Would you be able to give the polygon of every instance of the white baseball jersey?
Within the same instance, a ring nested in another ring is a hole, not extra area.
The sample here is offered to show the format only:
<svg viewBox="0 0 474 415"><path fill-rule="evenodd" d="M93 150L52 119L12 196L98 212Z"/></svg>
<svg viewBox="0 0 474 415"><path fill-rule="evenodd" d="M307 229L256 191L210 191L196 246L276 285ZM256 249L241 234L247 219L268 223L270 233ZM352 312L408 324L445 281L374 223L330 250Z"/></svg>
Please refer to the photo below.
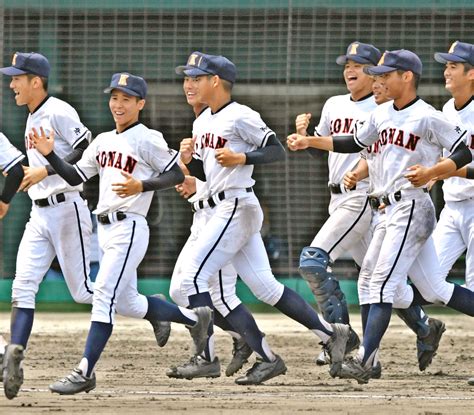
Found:
<svg viewBox="0 0 474 415"><path fill-rule="evenodd" d="M388 102L380 105L371 113L368 120L357 125L354 137L355 141L362 147L368 147L368 153L374 153L379 160L380 172L380 180L375 185L372 194L376 196L395 192L401 189L410 189L414 187L405 177L408 167L418 164L429 167L435 164L441 155L443 147L452 153L462 141L466 134L466 130L448 121L444 115L419 98L400 111L395 108L393 102Z"/></svg>
<svg viewBox="0 0 474 415"><path fill-rule="evenodd" d="M255 182L252 178L254 165L241 165L229 167L223 167L215 160L215 150L226 147L237 153L246 153L265 146L270 135L275 134L263 121L258 113L246 106L232 101L214 114L209 107L193 122L193 136L196 140L195 145L195 158L202 160L210 196L224 190L237 188L238 189L247 188L253 186Z"/></svg>
<svg viewBox="0 0 474 415"><path fill-rule="evenodd" d="M146 216L152 200L153 192L144 192L124 198L119 197L112 189L112 184L124 182L126 178L120 173L125 172L131 174L135 179L144 180L149 179L167 171L177 162L179 153L169 148L161 133L151 129L140 123L135 123L120 134L115 130L99 134L84 152L82 157L75 166L77 171L84 181L98 174L100 178L100 190L98 204L94 214L111 213L118 210Z"/></svg>
<svg viewBox="0 0 474 415"><path fill-rule="evenodd" d="M83 125L75 109L66 102L54 97L48 96L36 109L34 112L29 114L25 130L25 146L30 167L35 167L44 166L49 164L45 158L35 149L28 136L34 127L39 133L42 126L47 136L54 130L54 151L61 159L71 153L72 149L76 147L81 141L86 140L90 141L91 135L90 131ZM42 199L55 194L77 190L82 191L82 185L76 186L71 186L63 179L58 175L51 175L31 187L28 192L32 200Z"/></svg>
<svg viewBox="0 0 474 415"><path fill-rule="evenodd" d="M458 110L455 107L454 102L454 98L452 98L443 106L443 112L449 120L461 125L467 129L466 140L466 144L470 149L474 157L474 101L472 98L462 109ZM474 181L467 179L457 177L453 177L444 181L443 188L444 197L445 201L459 201L474 198ZM449 153L446 150L443 155L448 157ZM468 165L474 166L474 161Z"/></svg>
<svg viewBox="0 0 474 415"><path fill-rule="evenodd" d="M6 136L2 133L0 133L0 169L2 169L4 173L8 173L8 172L12 167L25 158L25 157L17 148L12 145Z"/></svg>
<svg viewBox="0 0 474 415"><path fill-rule="evenodd" d="M354 132L354 127L358 121L365 120L369 114L377 105L373 95L358 101L353 101L350 94L346 94L329 98L326 102L323 108L319 124L315 129L315 134L321 136L335 135L340 136L352 136ZM328 157L329 177L329 183L342 183L345 174L349 171L354 169L360 158L359 154L346 154L330 152ZM368 185L368 178L357 184L357 189L365 189Z"/></svg>

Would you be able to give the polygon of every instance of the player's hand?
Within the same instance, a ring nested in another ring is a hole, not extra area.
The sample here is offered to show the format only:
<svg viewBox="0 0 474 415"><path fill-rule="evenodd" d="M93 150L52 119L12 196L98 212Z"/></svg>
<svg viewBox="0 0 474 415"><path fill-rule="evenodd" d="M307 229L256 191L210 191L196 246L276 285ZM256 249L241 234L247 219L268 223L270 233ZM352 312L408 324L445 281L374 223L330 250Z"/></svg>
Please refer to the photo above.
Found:
<svg viewBox="0 0 474 415"><path fill-rule="evenodd" d="M292 133L294 134L290 134L287 138L287 145L290 150L293 151L303 150L308 148L309 147L309 143L307 137L304 136L296 133Z"/></svg>
<svg viewBox="0 0 474 415"><path fill-rule="evenodd" d="M180 156L181 160L184 164L188 164L192 159L193 153L194 155L195 145L195 138L186 138L181 141L180 146Z"/></svg>
<svg viewBox="0 0 474 415"><path fill-rule="evenodd" d="M415 165L408 168L409 173L405 174L404 178L407 178L410 182L412 184L416 187L420 187L420 186L424 185L430 181L432 177L431 176L429 168L425 167L421 165Z"/></svg>
<svg viewBox="0 0 474 415"><path fill-rule="evenodd" d="M22 166L24 171L24 177L20 185L18 190L26 192L30 189L30 187L44 179L48 174L46 168L42 166L40 167L32 167Z"/></svg>
<svg viewBox="0 0 474 415"><path fill-rule="evenodd" d="M176 191L184 198L187 199L195 193L196 193L196 178L192 176L185 176L185 179L182 183L175 186Z"/></svg>
<svg viewBox="0 0 474 415"><path fill-rule="evenodd" d="M123 198L137 194L143 192L143 185L141 180L136 179L130 174L125 172L121 172L122 176L126 178L125 182L119 183L112 183L112 189L119 197Z"/></svg>
<svg viewBox="0 0 474 415"><path fill-rule="evenodd" d="M48 138L43 128L44 127L40 127L40 134L34 127L29 134L29 138L31 142L32 142L34 146L41 154L45 156L49 154L53 151L54 147L54 130L51 130L50 136Z"/></svg>
<svg viewBox="0 0 474 415"><path fill-rule="evenodd" d="M0 219L2 219L7 215L8 211L10 205L5 203L2 201L0 201Z"/></svg>
<svg viewBox="0 0 474 415"><path fill-rule="evenodd" d="M301 135L306 136L307 134L307 128L308 128L311 117L311 113L303 113L305 114L300 114L296 117L295 124L296 128L296 132Z"/></svg>
<svg viewBox="0 0 474 415"><path fill-rule="evenodd" d="M246 157L244 153L236 153L228 148L222 148L220 149L216 149L215 153L215 157L217 161L221 166L226 167L230 167L238 165L245 165Z"/></svg>
<svg viewBox="0 0 474 415"><path fill-rule="evenodd" d="M357 184L358 180L358 175L357 173L353 171L350 171L346 173L343 179L343 183L346 189L350 189L354 188Z"/></svg>

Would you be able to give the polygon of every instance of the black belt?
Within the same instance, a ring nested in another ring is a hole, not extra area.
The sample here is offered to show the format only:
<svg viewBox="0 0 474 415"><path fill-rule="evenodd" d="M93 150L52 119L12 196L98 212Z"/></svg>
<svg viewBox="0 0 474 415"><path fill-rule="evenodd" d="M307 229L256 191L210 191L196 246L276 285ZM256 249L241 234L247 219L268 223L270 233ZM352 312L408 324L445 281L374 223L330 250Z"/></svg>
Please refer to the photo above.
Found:
<svg viewBox="0 0 474 415"><path fill-rule="evenodd" d="M102 224L110 224L112 223L110 219L109 214L104 214L106 213L97 215L97 220ZM121 221L125 219L127 217L125 213L121 211L117 211L119 212L111 213L111 215L115 214L116 216L117 221Z"/></svg>
<svg viewBox="0 0 474 415"><path fill-rule="evenodd" d="M50 198L54 198L56 199L56 203L61 203L65 201L66 199L64 193L60 193L60 194L53 195L48 198L34 200L34 204L39 207L46 207L54 205L50 199Z"/></svg>
<svg viewBox="0 0 474 415"><path fill-rule="evenodd" d="M335 194L342 194L343 192L340 184L336 184L332 183L328 185L328 187L330 191L330 193ZM348 189L347 190L347 191L351 191L356 190L356 186L352 187L354 188Z"/></svg>
<svg viewBox="0 0 474 415"><path fill-rule="evenodd" d="M214 196L204 200L200 200L197 202L197 209L202 209L205 207L207 207L206 204L211 208L214 208L216 205L216 201L215 203L214 198L216 198L220 201L226 200L226 196L225 191L222 191L220 192ZM249 193L253 192L253 189L254 188L250 187L245 189L246 192ZM196 210L193 205L192 208L193 212L197 211Z"/></svg>
<svg viewBox="0 0 474 415"><path fill-rule="evenodd" d="M369 203L372 209L377 210L383 203L386 207L392 204L390 200L389 195L384 195L379 198L377 197L369 197ZM396 203L402 199L402 193L400 190L394 193L393 194L393 199ZM427 188L423 188L423 193L428 193L428 189Z"/></svg>

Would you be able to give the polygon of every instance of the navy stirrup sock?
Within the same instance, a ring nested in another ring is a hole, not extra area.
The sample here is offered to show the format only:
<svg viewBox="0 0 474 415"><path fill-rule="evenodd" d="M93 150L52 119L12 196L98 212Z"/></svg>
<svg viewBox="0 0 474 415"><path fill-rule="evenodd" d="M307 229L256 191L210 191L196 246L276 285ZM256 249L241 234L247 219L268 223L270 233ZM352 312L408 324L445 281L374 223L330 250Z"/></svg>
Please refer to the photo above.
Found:
<svg viewBox="0 0 474 415"><path fill-rule="evenodd" d="M360 306L360 312L361 316L362 328L363 335L365 334L365 330L367 325L367 321L370 308L370 304L364 304Z"/></svg>
<svg viewBox="0 0 474 415"><path fill-rule="evenodd" d="M148 305L148 309L146 314L144 318L150 321L168 321L190 325L194 325L195 322L186 317L175 304L163 300L157 297L147 296Z"/></svg>
<svg viewBox="0 0 474 415"><path fill-rule="evenodd" d="M365 364L367 360L375 350L379 348L381 340L389 324L391 316L392 307L392 303L379 303L370 305L370 310L368 315L367 324L363 339L364 353L363 364Z"/></svg>
<svg viewBox="0 0 474 415"><path fill-rule="evenodd" d="M332 332L327 330L321 323L317 313L304 299L295 292L289 288L285 286L281 299L273 306L284 314L311 330L318 330L332 336Z"/></svg>
<svg viewBox="0 0 474 415"><path fill-rule="evenodd" d="M262 346L262 341L263 335L260 331L256 323L254 318L248 310L242 303L233 310L226 317L232 326L236 328L236 330L245 340L250 347L267 362L272 361L266 354Z"/></svg>
<svg viewBox="0 0 474 415"><path fill-rule="evenodd" d="M90 377L93 370L112 333L113 328L113 324L107 323L97 322L93 321L91 324L87 339L84 353L83 357L85 357L88 361L88 368L87 372L84 376Z"/></svg>
<svg viewBox="0 0 474 415"><path fill-rule="evenodd" d="M465 288L458 285L455 285L454 289L453 294L450 300L447 304L447 306L463 313L470 316L474 316L474 292L470 291L471 290Z"/></svg>
<svg viewBox="0 0 474 415"><path fill-rule="evenodd" d="M22 345L26 349L27 345L32 329L33 322L35 309L12 307L11 324L11 337L10 344L17 344Z"/></svg>
<svg viewBox="0 0 474 415"><path fill-rule="evenodd" d="M218 327L224 331L228 332L230 331L238 333L238 332L229 322L226 317L223 317L221 313L215 309L214 310L214 325Z"/></svg>

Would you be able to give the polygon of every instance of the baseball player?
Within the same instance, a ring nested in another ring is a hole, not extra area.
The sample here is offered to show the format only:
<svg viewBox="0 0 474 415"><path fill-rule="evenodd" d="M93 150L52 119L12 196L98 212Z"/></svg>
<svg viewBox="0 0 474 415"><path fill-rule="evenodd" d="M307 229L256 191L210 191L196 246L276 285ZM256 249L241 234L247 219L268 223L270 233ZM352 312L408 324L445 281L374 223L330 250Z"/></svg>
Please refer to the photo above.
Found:
<svg viewBox="0 0 474 415"><path fill-rule="evenodd" d="M339 283L331 271L330 266L341 254L349 252L359 267L361 265L370 240L370 209L368 205L367 194L368 180L363 180L350 190L344 187L343 180L345 172L356 167L360 159L359 154L342 154L330 153L328 158L329 178L328 186L331 193L329 209L329 217L308 247L303 248L300 258L299 272L308 283L317 301L318 306L326 321L349 324L349 315L344 294L340 288ZM338 57L336 62L344 67L343 75L349 94L331 97L324 105L319 123L315 130L315 135L327 135L332 134L351 135L356 122L365 118L376 106L372 91L372 78L362 71L365 66L376 64L382 54L373 45L355 41L348 46L346 54ZM299 134L306 135L311 114L300 114L296 119L296 129ZM348 352L358 347L360 342L356 333L351 329L351 337L348 343ZM329 362L324 349L316 361L320 366Z"/></svg>
<svg viewBox="0 0 474 415"><path fill-rule="evenodd" d="M411 298L404 302L401 298L398 303L394 299L394 307L397 314L417 336L417 356L420 370L425 370L432 360L437 350L442 334L445 330L445 325L441 321L427 316L420 305L414 305L410 306ZM371 231L372 237L361 267L358 280L358 294L361 311L362 328L364 335L370 304L370 282L386 232L385 210L377 205L372 209ZM359 180L369 177L370 183L368 193L372 194L373 189L377 187L378 172L382 170L377 164L379 160L374 152L370 152L366 149L361 152L362 158L355 169L346 173L344 177L344 186L349 189L356 185ZM372 88L377 106L389 101L381 77L375 77ZM375 358L371 378L379 378L381 374L381 363ZM369 198L369 203L375 199Z"/></svg>
<svg viewBox="0 0 474 415"><path fill-rule="evenodd" d="M253 165L277 161L284 158L284 150L273 131L264 124L258 113L245 106L232 101L231 92L236 76L235 65L225 57L193 52L188 59L187 65L177 68L177 72L193 79L198 101L210 106L193 123L193 138L183 140L180 147L181 159L193 176L206 181L209 197L201 205L212 207L212 215L207 223L206 232L199 235L194 250L183 267L182 289L188 295L190 307L210 306L212 302L209 292L209 281L224 265L231 261L239 275L248 277L261 298L314 331L329 348L332 359L333 370L337 371L343 357L349 331L348 326L328 323L318 317L317 313L297 294L277 282L272 273L260 233L263 214L252 187L255 182L252 178ZM286 368L281 358L260 346L262 358L242 377L235 379L238 384L259 383L285 372ZM236 317L231 323L236 329L240 323L238 306L232 313ZM246 337L247 343L255 349L250 340Z"/></svg>
<svg viewBox="0 0 474 415"><path fill-rule="evenodd" d="M7 398L12 399L17 395L23 381L23 372L21 364L33 324L35 303L35 298L39 285L50 266L53 258L57 256L67 285L74 300L80 303L92 303L92 285L89 278L89 248L92 229L90 214L85 202L80 195L83 186L70 186L50 168L45 158L35 150L27 135L34 128L42 128L49 133L54 130L57 137L55 150L59 156L73 161L78 159L89 143L90 132L81 122L77 113L68 103L48 95L48 81L50 66L47 58L38 53L26 53L18 52L14 54L11 66L0 69L3 74L11 76L10 87L14 93L14 98L18 106L27 105L29 112L25 132L25 146L30 168L26 171L22 188L26 188L33 203L31 213L18 249L15 277L12 288L11 339L4 356L4 388ZM35 181L39 181L37 172L43 180L38 183L32 183L31 174L35 173Z"/></svg>
<svg viewBox="0 0 474 415"><path fill-rule="evenodd" d="M230 312L237 307L245 308L239 313L247 318L254 319L241 303L240 299L236 296L235 287L237 275L231 264L227 264L210 280L210 291L214 307L214 324L230 334L233 339L233 357L226 370L226 375L231 376L241 368L253 351L246 342L244 336L238 333L226 319ZM191 203L194 213L191 234L182 249L175 265L170 286L170 295L174 302L183 307L189 306L187 294L180 290L182 277L181 270L184 262L188 257L200 232L204 231L208 219L211 215L211 208L195 209L194 204L198 205L200 200L204 200L206 193L206 183L191 176L186 176L185 181L176 186L176 190ZM201 355L191 357L189 361L181 365L171 367L167 373L168 377L177 378L220 377L220 362L214 351L214 337L212 331L208 338L206 347ZM192 107L197 119L207 106L197 101L194 82L190 77L184 77L183 88L187 101ZM260 339L257 344L265 344L265 348L269 348L254 321L250 323ZM189 173L183 165L184 172Z"/></svg>
<svg viewBox="0 0 474 415"><path fill-rule="evenodd" d="M178 153L168 147L160 132L148 128L139 122L139 115L145 104L147 85L143 78L125 72L114 74L109 87L103 92L110 93L109 107L117 128L99 135L86 150L81 159L73 166L55 155L53 132L48 138L42 129L40 134L36 130L29 136L37 150L46 157L57 173L72 185L77 185L98 174L100 179L100 192L97 209L93 212L97 215L99 244L101 251L100 267L95 284L90 328L82 360L69 376L50 384L50 391L61 394L73 394L94 389L96 385L94 368L112 332L116 312L130 317L161 321L173 321L189 325L198 354L202 351L207 335L207 327L211 319L211 308L202 307L192 310L180 308L157 297L145 297L137 292L137 268L144 256L148 245L149 231L145 216L151 203L153 191L171 187L181 182L184 177L177 163Z"/></svg>
<svg viewBox="0 0 474 415"><path fill-rule="evenodd" d="M383 77L388 96L394 100L378 106L371 114L369 119L359 125L352 137L303 137L293 133L287 138L290 149L313 147L335 152L357 152L371 145L370 151L377 153L376 165L380 166L379 179L372 193L379 203L385 203L386 217L386 232L370 283L370 305L364 339L356 358L342 365L340 375L352 377L363 383L368 382L379 346L390 319L393 300L398 287L405 278L420 252L433 246L427 242L435 225L434 208L425 186L430 179L457 169L472 161L472 154L463 142L466 131L452 123L417 96L417 87L423 64L415 53L407 50L398 50L384 53L377 66L366 68L369 74ZM470 299L469 290L453 287L451 299L446 303L456 309L466 309L473 314L472 305L466 304ZM442 148L447 148L451 153L448 159L436 163ZM427 251L424 258L436 261L436 253ZM420 290L425 288L420 284Z"/></svg>
<svg viewBox="0 0 474 415"><path fill-rule="evenodd" d="M466 285L469 289L474 290L474 183L470 180L453 177L444 181L443 188L445 204L433 234L433 239L443 273L447 275L458 257L467 249L466 258ZM474 45L467 43L456 41L451 46L448 53L435 53L435 59L439 62L445 64L444 76L446 81L446 89L454 96L443 106L443 113L453 122L462 124L468 130L467 137L468 148L474 153L474 104L473 100L474 88Z"/></svg>

